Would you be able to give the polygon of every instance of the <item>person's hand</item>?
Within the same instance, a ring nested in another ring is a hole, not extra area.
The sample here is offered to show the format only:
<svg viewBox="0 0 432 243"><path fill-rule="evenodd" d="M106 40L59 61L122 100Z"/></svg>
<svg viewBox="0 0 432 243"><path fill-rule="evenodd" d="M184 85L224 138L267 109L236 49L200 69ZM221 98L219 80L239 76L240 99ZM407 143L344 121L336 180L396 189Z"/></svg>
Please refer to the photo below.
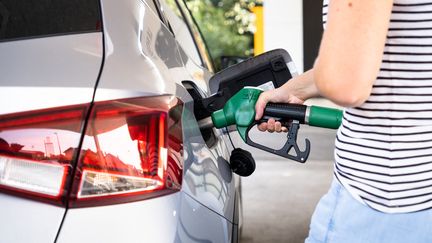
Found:
<svg viewBox="0 0 432 243"><path fill-rule="evenodd" d="M304 101L291 93L288 87L285 85L276 89L263 92L258 99L255 107L256 111L256 115L255 120L258 120L262 118L264 110L266 104L270 102L275 103L295 103L300 104L304 103ZM275 132L287 132L288 130L287 128L282 126L280 122L278 122L271 118L266 122L264 122L258 125L258 130L262 131Z"/></svg>

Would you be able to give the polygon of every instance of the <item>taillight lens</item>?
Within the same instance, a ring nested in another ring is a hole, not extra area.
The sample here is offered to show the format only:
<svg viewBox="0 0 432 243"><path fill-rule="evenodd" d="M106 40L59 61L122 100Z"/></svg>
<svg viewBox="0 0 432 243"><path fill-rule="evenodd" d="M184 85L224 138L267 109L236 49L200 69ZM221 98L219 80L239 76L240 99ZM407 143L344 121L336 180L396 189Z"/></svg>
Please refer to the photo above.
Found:
<svg viewBox="0 0 432 243"><path fill-rule="evenodd" d="M4 115L0 116L0 190L6 192L51 203L63 205L68 202L70 206L76 207L102 205L140 200L178 191L181 187L183 163L183 146L181 125L182 103L175 96L163 96L107 101L94 103L90 111L88 104ZM88 114L90 119L84 124Z"/></svg>
<svg viewBox="0 0 432 243"><path fill-rule="evenodd" d="M96 103L93 108L87 125L76 172L72 198L70 206L89 206L128 202L174 192L180 189L182 177L182 144L181 121L182 106L177 98L170 96L160 96L147 98L139 98Z"/></svg>
<svg viewBox="0 0 432 243"><path fill-rule="evenodd" d="M81 137L83 124L89 104L64 108L50 109L19 113L0 116L0 189L8 192L51 202L58 204L62 204L67 194L67 190L65 190L66 182L71 170L72 161L77 157L77 148Z"/></svg>

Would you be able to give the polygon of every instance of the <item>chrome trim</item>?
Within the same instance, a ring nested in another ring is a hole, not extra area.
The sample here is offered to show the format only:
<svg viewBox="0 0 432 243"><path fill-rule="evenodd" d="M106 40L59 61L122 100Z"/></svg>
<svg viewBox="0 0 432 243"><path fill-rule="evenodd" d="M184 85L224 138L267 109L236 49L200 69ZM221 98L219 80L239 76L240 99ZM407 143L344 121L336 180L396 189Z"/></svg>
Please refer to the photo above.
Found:
<svg viewBox="0 0 432 243"><path fill-rule="evenodd" d="M307 106L306 108L305 117L305 124L309 124L310 112L311 106Z"/></svg>

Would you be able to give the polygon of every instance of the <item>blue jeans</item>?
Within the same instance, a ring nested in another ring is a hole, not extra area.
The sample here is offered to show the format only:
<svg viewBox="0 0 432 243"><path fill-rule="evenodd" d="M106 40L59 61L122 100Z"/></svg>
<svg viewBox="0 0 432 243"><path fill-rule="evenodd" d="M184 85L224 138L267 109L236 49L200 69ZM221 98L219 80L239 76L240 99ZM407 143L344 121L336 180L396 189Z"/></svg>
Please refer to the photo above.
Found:
<svg viewBox="0 0 432 243"><path fill-rule="evenodd" d="M309 235L305 242L308 243L407 243L432 243L432 210L426 210L412 213L398 214L388 214L377 211L361 203L352 197L346 189L335 179L334 179L328 193L322 197L317 206L311 220Z"/></svg>

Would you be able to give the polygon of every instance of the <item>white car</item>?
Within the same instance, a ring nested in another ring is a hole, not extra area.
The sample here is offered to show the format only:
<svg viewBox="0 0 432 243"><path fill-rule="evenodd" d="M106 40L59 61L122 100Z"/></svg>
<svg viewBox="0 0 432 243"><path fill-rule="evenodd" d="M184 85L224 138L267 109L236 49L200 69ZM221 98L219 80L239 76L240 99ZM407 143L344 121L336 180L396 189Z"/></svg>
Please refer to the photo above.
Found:
<svg viewBox="0 0 432 243"><path fill-rule="evenodd" d="M213 74L213 68L203 40L183 0L53 0L0 0L0 242L11 243L33 242L238 242L239 229L242 225L240 185L239 177L232 173L228 162L232 146L225 131L216 129L200 129L194 112L192 95L210 96L208 81Z"/></svg>

